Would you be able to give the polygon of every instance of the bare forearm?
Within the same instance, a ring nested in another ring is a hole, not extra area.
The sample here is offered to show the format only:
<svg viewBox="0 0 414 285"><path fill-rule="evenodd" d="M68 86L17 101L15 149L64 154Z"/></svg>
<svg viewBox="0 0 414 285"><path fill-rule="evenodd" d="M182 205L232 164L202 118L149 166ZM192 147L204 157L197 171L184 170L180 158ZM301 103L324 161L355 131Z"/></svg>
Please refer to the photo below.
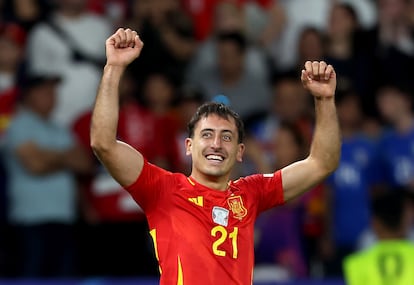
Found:
<svg viewBox="0 0 414 285"><path fill-rule="evenodd" d="M120 79L124 70L124 67L114 66L109 66L105 66L101 82L99 88L92 116L91 131L91 145L95 152L105 151L116 143L116 137L118 121L119 101L118 91Z"/></svg>
<svg viewBox="0 0 414 285"><path fill-rule="evenodd" d="M92 166L92 159L79 147L74 147L68 150L57 150L37 148L24 156L21 152L19 156L23 164L27 170L36 175L44 175L65 169L67 169L78 173L85 174L90 173Z"/></svg>
<svg viewBox="0 0 414 285"><path fill-rule="evenodd" d="M316 124L310 152L310 158L315 160L328 174L334 171L337 167L339 163L341 142L339 125L335 106L334 97L330 97L328 98L315 98L315 102Z"/></svg>

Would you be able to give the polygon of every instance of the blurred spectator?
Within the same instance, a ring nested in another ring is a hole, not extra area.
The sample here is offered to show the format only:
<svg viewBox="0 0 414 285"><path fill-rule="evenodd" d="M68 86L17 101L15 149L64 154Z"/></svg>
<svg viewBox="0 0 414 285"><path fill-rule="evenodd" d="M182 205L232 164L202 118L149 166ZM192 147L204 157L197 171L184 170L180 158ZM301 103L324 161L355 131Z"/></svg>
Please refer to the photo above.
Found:
<svg viewBox="0 0 414 285"><path fill-rule="evenodd" d="M213 16L215 8L221 0L212 0L208 1L202 0L182 0L181 4L183 8L190 16L194 25L194 32L195 37L198 42L203 42L212 32L212 28L214 24L214 18Z"/></svg>
<svg viewBox="0 0 414 285"><path fill-rule="evenodd" d="M94 14L89 13L86 9L87 0L62 0L56 2L57 7L47 20L34 27L28 38L28 66L32 72L47 74L58 74L64 79L59 86L57 105L53 113L53 119L61 125L68 127L72 124L74 119L91 107L94 101L105 57L105 50L102 44L110 34L112 29L106 19Z"/></svg>
<svg viewBox="0 0 414 285"><path fill-rule="evenodd" d="M4 1L4 20L9 22L13 22L23 27L26 31L30 31L36 24L45 19L50 12L53 6L52 3L54 1L40 0L10 0L8 1Z"/></svg>
<svg viewBox="0 0 414 285"><path fill-rule="evenodd" d="M0 58L0 138L7 126L15 108L15 102L17 97L18 91L17 81L23 66L25 46L25 39L26 33L21 27L13 23L0 24L0 51L1 49Z"/></svg>
<svg viewBox="0 0 414 285"><path fill-rule="evenodd" d="M378 118L378 110L376 109L375 96L376 91L383 82L392 82L404 86L412 86L412 78L410 73L405 71L412 69L414 61L414 42L407 17L408 1L404 0L377 0L378 14L378 20L377 25L370 29L357 34L356 43L357 58L363 58L366 64L360 65L359 73L364 75L364 83L359 86L365 88L361 91L363 102L364 112L371 116Z"/></svg>
<svg viewBox="0 0 414 285"><path fill-rule="evenodd" d="M194 34L194 28L190 17L181 9L179 0L133 0L131 13L130 17L126 19L125 26L130 26L138 32L145 45L140 57L132 63L131 68L138 78L143 78L155 68L164 72L168 73L176 84L181 84L187 66L195 51L197 46Z"/></svg>
<svg viewBox="0 0 414 285"><path fill-rule="evenodd" d="M326 34L326 45L325 49L326 57L325 55L326 61L335 66L338 83L338 91L343 92L347 90L354 89L358 92L362 92L364 88L359 86L364 84L365 79L362 73L361 75L359 70L363 70L360 66L366 63L363 58L357 57L355 51L355 37L356 33L360 28L358 16L355 9L350 4L344 3L338 3L332 6L329 16L329 23Z"/></svg>
<svg viewBox="0 0 414 285"><path fill-rule="evenodd" d="M247 38L254 44L259 46L264 49L268 50L275 41L278 40L280 35L285 28L286 16L284 7L280 4L281 0L239 0L243 6L246 20L246 30Z"/></svg>
<svg viewBox="0 0 414 285"><path fill-rule="evenodd" d="M408 89L392 84L382 86L378 91L377 98L378 108L383 119L387 126L380 139L380 152L383 165L383 176L384 182L392 187L399 186L404 186L409 188L414 192L414 116L412 103L413 97Z"/></svg>
<svg viewBox="0 0 414 285"><path fill-rule="evenodd" d="M208 100L212 100L216 96L220 94L227 96L233 109L239 113L243 120L251 116L266 109L266 105L270 97L270 87L268 83L268 78L262 74L253 73L251 69L246 66L248 44L245 37L239 32L224 32L217 35L217 59L216 65L202 73L194 74L189 80L188 84L200 87Z"/></svg>
<svg viewBox="0 0 414 285"><path fill-rule="evenodd" d="M414 267L414 244L406 239L407 230L410 222L408 206L408 202L404 190L392 188L387 191L373 198L371 221L372 227L379 239L375 244L365 250L350 255L345 259L343 264L346 284L350 285L365 284L412 284L414 281L414 271L410 269Z"/></svg>
<svg viewBox="0 0 414 285"><path fill-rule="evenodd" d="M345 93L339 93L337 97L338 115L343 137L340 163L338 169L326 180L329 187L327 192L328 200L328 210L326 214L326 236L321 244L325 265L325 275L330 276L342 276L342 261L345 256L356 250L358 241L363 232L369 227L370 214L369 204L373 189L380 179L378 171L377 148L376 144L363 133L363 125L364 119L358 94L350 90Z"/></svg>
<svg viewBox="0 0 414 285"><path fill-rule="evenodd" d="M214 18L214 25L211 33L199 46L195 55L192 59L188 68L186 75L189 81L195 81L202 74L210 72L213 69L217 69L217 55L218 38L220 34L227 33L239 33L245 36L247 44L243 66L247 73L254 74L260 78L267 78L271 69L271 65L264 52L249 41L246 36L247 30L246 32L247 23L242 8L233 1L219 1L215 7L213 16Z"/></svg>
<svg viewBox="0 0 414 285"><path fill-rule="evenodd" d="M127 15L128 9L129 0L88 0L88 10L103 16L108 19L113 27L117 27L121 26L123 22ZM142 0L139 2L143 2Z"/></svg>
<svg viewBox="0 0 414 285"><path fill-rule="evenodd" d="M324 41L324 35L323 31L315 27L311 26L305 26L300 32L298 36L297 56L297 61L293 67L299 74L303 68L304 64L307 60L315 61L325 60L325 54L326 56Z"/></svg>
<svg viewBox="0 0 414 285"><path fill-rule="evenodd" d="M77 145L69 131L59 127L52 121L50 116L55 104L56 89L59 79L50 75L28 75L24 82L24 89L21 96L21 107L13 118L5 137L5 160L9 177L8 191L9 203L9 218L17 233L16 246L14 253L22 252L19 276L30 277L72 276L75 272L74 263L74 252L73 227L76 217L76 207L77 187L75 179L75 173L83 174L89 172L91 168L89 156Z"/></svg>
<svg viewBox="0 0 414 285"><path fill-rule="evenodd" d="M264 151L268 163L272 164L275 162L271 159L278 159L271 154L273 147L273 139L277 132L281 121L288 122L295 125L301 132L308 142L310 142L313 127L312 114L310 110L310 98L303 89L302 84L298 78L298 73L295 71L289 71L274 74L272 82L272 98L269 102L265 113L246 122L246 128L250 134L259 144Z"/></svg>
<svg viewBox="0 0 414 285"><path fill-rule="evenodd" d="M82 181L81 209L85 226L81 240L81 276L128 276L157 275L157 264L148 232L148 226L142 211L132 198L110 175L93 154L90 144L90 136L91 112L89 111L76 120L73 127L75 133L82 146L91 158L95 160L95 171L89 178ZM156 116L138 104L135 98L136 86L133 75L127 70L123 76L120 86L120 107L118 133L118 137L122 140L141 150L148 160L154 163L160 163L164 149L160 143L164 142L162 136L164 132L158 129Z"/></svg>
<svg viewBox="0 0 414 285"><path fill-rule="evenodd" d="M226 6L232 6L241 12L243 17L247 21L243 21L243 27L249 40L263 47L267 47L272 41L276 39L283 26L285 20L283 8L277 0L212 0L208 1L198 0L181 0L182 6L185 10L192 18L194 23L196 39L200 42L204 42L207 38L213 34L217 24L217 11Z"/></svg>
<svg viewBox="0 0 414 285"><path fill-rule="evenodd" d="M349 5L350 6L355 10L357 17L360 21L361 27L365 29L368 29L372 27L376 24L377 18L377 14L376 1L368 0L335 0L334 3Z"/></svg>
<svg viewBox="0 0 414 285"><path fill-rule="evenodd" d="M15 109L16 101L18 93L17 81L19 73L23 60L25 37L26 33L21 27L13 23L4 23L0 25L0 116L0 276L5 274L10 270L9 265L12 264L12 254L8 252L9 248L8 244L12 238L7 223L7 209L8 207L6 194L7 184L7 177L4 165L4 154L3 145L4 133L9 124Z"/></svg>
<svg viewBox="0 0 414 285"><path fill-rule="evenodd" d="M205 102L204 95L202 92L195 87L191 86L182 86L179 92L178 101L175 107L176 116L178 122L177 143L180 155L180 160L182 164L182 170L186 175L190 175L191 171L191 157L186 154L185 146L183 143L188 136L188 132L187 125L193 115L201 104Z"/></svg>
<svg viewBox="0 0 414 285"><path fill-rule="evenodd" d="M136 31L141 35L141 33L149 20L151 16L151 0L131 0L128 6L128 12L124 20L124 25L129 28Z"/></svg>
<svg viewBox="0 0 414 285"><path fill-rule="evenodd" d="M304 27L311 26L323 31L326 29L327 25L328 14L332 1L328 0L314 0L310 1L306 0L278 0L284 8L286 15L286 22L285 27L280 35L279 40L274 42L271 51L271 55L277 69L282 71L294 68L299 60L297 51L299 36Z"/></svg>
<svg viewBox="0 0 414 285"><path fill-rule="evenodd" d="M257 221L255 231L256 236L255 245L255 262L256 266L270 264L274 264L286 269L291 279L302 278L308 275L301 239L303 218L303 204L305 196L294 200L281 207L272 209L260 216ZM270 167L273 169L279 169L305 157L305 147L307 143L301 133L293 125L282 123L279 127L278 133L274 138L273 156L276 157L276 162Z"/></svg>
<svg viewBox="0 0 414 285"><path fill-rule="evenodd" d="M153 159L153 163L171 171L182 171L182 166L178 143L175 138L177 137L178 131L178 121L176 115L173 110L173 105L177 100L177 88L169 74L161 71L153 71L145 78L141 90L141 101L143 105L155 119L155 129L160 137L159 139L155 140L156 144L151 145L151 149L158 151L157 156Z"/></svg>

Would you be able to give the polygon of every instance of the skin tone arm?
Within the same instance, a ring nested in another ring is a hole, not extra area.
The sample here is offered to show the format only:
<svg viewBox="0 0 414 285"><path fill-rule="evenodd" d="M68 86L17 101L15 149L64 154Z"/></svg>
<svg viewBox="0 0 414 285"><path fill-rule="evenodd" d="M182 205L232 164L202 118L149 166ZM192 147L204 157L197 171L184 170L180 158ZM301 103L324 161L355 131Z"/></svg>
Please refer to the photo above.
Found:
<svg viewBox="0 0 414 285"><path fill-rule="evenodd" d="M336 85L336 75L332 66L328 65L324 62L313 62L307 61L302 71L301 78L304 88L308 90L314 97L316 120L314 135L310 150L309 156L305 159L292 164L282 169L282 180L284 189L285 201L289 200L308 190L321 182L336 169L339 163L340 155L341 141L339 125L337 117L334 97Z"/></svg>
<svg viewBox="0 0 414 285"><path fill-rule="evenodd" d="M70 149L63 151L58 151L46 149L43 149L33 142L30 141L23 144L16 149L16 154L23 165L30 173L37 175L43 175L63 169L68 169L80 174L87 174L91 172L93 165L92 161L85 151L79 146L75 146Z"/></svg>
<svg viewBox="0 0 414 285"><path fill-rule="evenodd" d="M127 144L116 139L117 132L119 105L119 92L118 90L121 77L127 65L138 57L141 51L143 44L135 31L120 28L111 36L106 40L106 53L107 61L103 73L93 111L90 135L91 139L91 146L95 154L116 181L123 186L128 186L134 183L142 171L144 161L142 155L136 150Z"/></svg>

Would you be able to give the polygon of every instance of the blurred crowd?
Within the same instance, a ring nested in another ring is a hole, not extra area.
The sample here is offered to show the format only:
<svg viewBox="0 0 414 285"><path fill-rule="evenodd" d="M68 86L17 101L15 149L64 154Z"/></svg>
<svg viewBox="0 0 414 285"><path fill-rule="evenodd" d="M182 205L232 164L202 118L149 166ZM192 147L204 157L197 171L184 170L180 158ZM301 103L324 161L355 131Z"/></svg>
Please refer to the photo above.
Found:
<svg viewBox="0 0 414 285"><path fill-rule="evenodd" d="M256 223L256 268L259 275L274 274L283 279L342 277L342 260L345 256L374 244L377 240L371 226L371 198L385 191L405 191L407 201L414 205L411 195L414 191L414 83L412 70L414 66L414 0L59 0L0 0L0 277L158 276L158 270L146 221L140 208L110 176L94 156L89 145L89 130L91 111L105 60L105 40L119 27L128 27L137 31L145 45L140 57L127 68L120 85L120 107L118 137L140 150L149 161L170 170L189 174L191 162L184 152L187 121L202 102L214 100L229 104L244 120L248 136L246 157L234 172L234 178L258 172L266 174L307 156L315 121L312 98L301 86L300 71L306 60L324 60L335 67L338 82L336 98L343 139L340 167L323 183L297 199L263 214ZM414 232L407 230L406 237L414 241ZM414 214L410 225L414 230Z"/></svg>

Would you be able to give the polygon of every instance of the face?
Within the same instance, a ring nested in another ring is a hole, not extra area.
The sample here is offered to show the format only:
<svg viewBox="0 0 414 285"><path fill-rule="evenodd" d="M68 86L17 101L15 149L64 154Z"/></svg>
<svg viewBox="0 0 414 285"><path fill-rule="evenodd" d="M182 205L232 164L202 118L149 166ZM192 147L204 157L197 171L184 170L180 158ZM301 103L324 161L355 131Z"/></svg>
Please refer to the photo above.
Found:
<svg viewBox="0 0 414 285"><path fill-rule="evenodd" d="M48 82L35 87L30 90L27 98L30 108L41 116L47 118L53 110L55 105L56 97L56 83L52 82Z"/></svg>
<svg viewBox="0 0 414 285"><path fill-rule="evenodd" d="M302 59L311 60L319 60L323 58L324 50L324 49L321 37L316 31L311 30L307 30L302 33L300 38L299 41L298 50L299 48L299 54Z"/></svg>
<svg viewBox="0 0 414 285"><path fill-rule="evenodd" d="M168 106L173 98L174 94L174 90L173 86L169 83L167 79L161 75L156 74L151 76L148 80L145 85L144 92L146 99L151 106L155 108Z"/></svg>
<svg viewBox="0 0 414 285"><path fill-rule="evenodd" d="M301 147L295 139L294 134L287 128L280 128L275 136L274 141L274 148L273 152L276 158L278 168L282 168L302 158L302 151Z"/></svg>
<svg viewBox="0 0 414 285"><path fill-rule="evenodd" d="M338 34L347 36L348 35L356 28L357 24L348 10L340 5L335 5L337 6L334 6L331 12L330 18L329 33L333 36L337 35Z"/></svg>
<svg viewBox="0 0 414 285"><path fill-rule="evenodd" d="M384 88L379 91L377 99L377 103L380 113L384 119L391 123L395 123L402 115L405 115L410 112L411 105L409 99L405 95L401 94L401 92L394 88Z"/></svg>
<svg viewBox="0 0 414 285"><path fill-rule="evenodd" d="M243 67L244 57L244 53L239 50L236 43L230 41L221 42L218 46L218 61L219 69L222 75L227 76L231 76L235 74L239 74Z"/></svg>
<svg viewBox="0 0 414 285"><path fill-rule="evenodd" d="M362 115L361 112L361 107L357 96L356 94L354 95L350 95L342 100L343 101L338 104L337 110L338 108L338 113L339 121L340 119L342 125L347 126L357 126L360 124Z"/></svg>
<svg viewBox="0 0 414 285"><path fill-rule="evenodd" d="M0 70L14 71L17 67L20 61L21 57L21 52L22 52L20 47L11 41L5 38L0 38L0 51L1 49L0 58Z"/></svg>
<svg viewBox="0 0 414 285"><path fill-rule="evenodd" d="M196 124L193 138L186 138L186 154L192 156L193 165L192 168L192 176L199 176L219 178L224 177L228 178L232 169L236 162L241 162L244 149L244 145L238 142L238 131L234 119L230 118L227 120L214 114L204 117Z"/></svg>
<svg viewBox="0 0 414 285"><path fill-rule="evenodd" d="M302 87L300 81L287 80L283 80L274 86L274 93L273 110L281 119L292 122L296 120L304 114L306 110L307 100L307 95Z"/></svg>
<svg viewBox="0 0 414 285"><path fill-rule="evenodd" d="M380 0L379 3L379 14L380 20L389 21L391 22L396 21L402 18L407 7L408 7L406 1L407 0Z"/></svg>

